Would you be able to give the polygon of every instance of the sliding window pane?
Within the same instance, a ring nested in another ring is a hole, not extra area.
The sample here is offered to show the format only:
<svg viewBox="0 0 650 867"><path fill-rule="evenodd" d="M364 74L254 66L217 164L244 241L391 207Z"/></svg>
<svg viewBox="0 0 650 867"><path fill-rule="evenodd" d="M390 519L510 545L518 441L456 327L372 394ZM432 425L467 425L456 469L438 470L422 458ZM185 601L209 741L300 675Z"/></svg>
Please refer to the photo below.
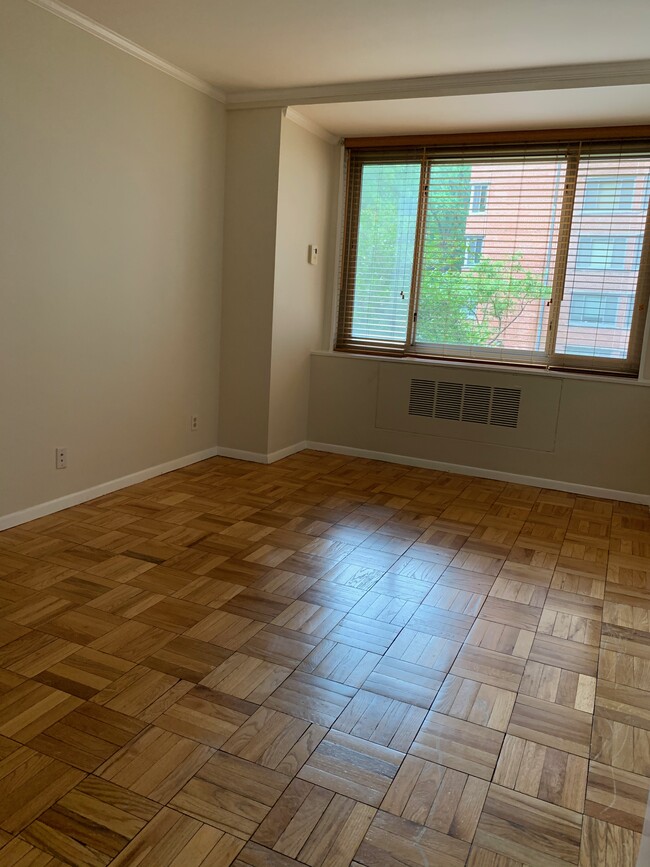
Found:
<svg viewBox="0 0 650 867"><path fill-rule="evenodd" d="M416 335L416 343L436 346L436 353L503 359L537 357L544 352L548 325L548 304L551 294L566 172L565 154L543 158L536 154L502 157L495 155L474 160L434 161L430 169ZM473 208L477 187L489 189L484 211Z"/></svg>
<svg viewBox="0 0 650 867"><path fill-rule="evenodd" d="M351 338L359 341L404 343L406 336L413 263L421 169L419 163L394 164L365 164L362 170L354 286L354 303L351 327Z"/></svg>
<svg viewBox="0 0 650 867"><path fill-rule="evenodd" d="M555 351L557 356L624 359L628 357L646 214L645 192L650 178L650 158L643 156L583 157L579 165L575 198L576 204L571 227L563 299L560 310Z"/></svg>

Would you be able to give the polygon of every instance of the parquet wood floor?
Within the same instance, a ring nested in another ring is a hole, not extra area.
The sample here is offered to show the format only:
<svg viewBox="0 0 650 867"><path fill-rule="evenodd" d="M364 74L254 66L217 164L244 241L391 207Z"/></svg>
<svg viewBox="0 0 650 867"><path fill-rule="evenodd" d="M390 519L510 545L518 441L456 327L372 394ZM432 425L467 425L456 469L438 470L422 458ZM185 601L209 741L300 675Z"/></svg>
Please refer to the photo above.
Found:
<svg viewBox="0 0 650 867"><path fill-rule="evenodd" d="M0 533L0 865L199 867L636 867L650 790L650 512L642 506L305 450L269 467L217 457Z"/></svg>

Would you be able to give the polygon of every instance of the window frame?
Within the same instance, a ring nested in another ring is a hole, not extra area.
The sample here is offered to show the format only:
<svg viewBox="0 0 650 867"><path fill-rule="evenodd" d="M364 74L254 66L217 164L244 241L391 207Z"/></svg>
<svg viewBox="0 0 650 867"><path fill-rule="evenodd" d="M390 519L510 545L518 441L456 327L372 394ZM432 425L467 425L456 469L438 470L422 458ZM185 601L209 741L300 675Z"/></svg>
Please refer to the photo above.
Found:
<svg viewBox="0 0 650 867"><path fill-rule="evenodd" d="M529 133L505 133L346 139L345 204L342 229L338 315L333 347L334 351L435 360L456 360L470 363L511 364L518 367L531 367L587 373L638 376L643 343L650 279L650 207L646 210L644 230L639 236L641 245L638 278L631 300L631 325L626 359L571 356L555 349L569 253L569 233L559 233L564 238L555 251L555 271L551 301L551 320L543 352L501 349L498 359L489 348L473 345L419 344L415 341L424 223L427 172L422 169L426 165L427 155L439 147L447 149L454 145L465 148L473 145L516 148L530 142L567 147L567 176L573 179L565 189L560 220L569 227L574 214L580 213L576 199L577 167L582 146L586 143L611 154L611 146L632 144L637 154L650 155L650 126L625 128L585 130L552 130ZM406 336L406 340L356 339L351 334L351 314L354 302L355 260L347 251L355 248L359 227L359 196L355 199L355 189L359 192L363 160L359 153L365 151L376 153L376 148L387 155L382 163L421 162L420 191Z"/></svg>

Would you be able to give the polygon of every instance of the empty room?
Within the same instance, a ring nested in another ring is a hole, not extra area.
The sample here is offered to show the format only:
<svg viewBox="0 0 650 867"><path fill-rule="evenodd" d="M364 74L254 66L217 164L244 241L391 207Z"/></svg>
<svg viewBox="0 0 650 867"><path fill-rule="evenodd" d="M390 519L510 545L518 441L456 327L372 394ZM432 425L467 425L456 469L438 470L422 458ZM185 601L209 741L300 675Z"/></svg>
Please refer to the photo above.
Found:
<svg viewBox="0 0 650 867"><path fill-rule="evenodd" d="M0 867L650 867L650 173L650 6L642 0L492 0L328 0L0 0Z"/></svg>

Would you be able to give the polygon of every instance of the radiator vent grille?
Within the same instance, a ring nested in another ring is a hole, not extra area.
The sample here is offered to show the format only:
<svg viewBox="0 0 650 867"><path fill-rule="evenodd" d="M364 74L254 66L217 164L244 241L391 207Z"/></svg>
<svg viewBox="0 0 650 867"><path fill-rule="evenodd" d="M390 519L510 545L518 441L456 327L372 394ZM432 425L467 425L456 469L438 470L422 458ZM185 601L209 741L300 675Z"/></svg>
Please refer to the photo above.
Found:
<svg viewBox="0 0 650 867"><path fill-rule="evenodd" d="M409 407L409 415L426 417L431 418L433 415L436 383L433 381L413 379L411 385Z"/></svg>
<svg viewBox="0 0 650 867"><path fill-rule="evenodd" d="M417 379L411 379L408 415L421 417L513 428L517 428L521 398L521 389L496 387L463 383Z"/></svg>

